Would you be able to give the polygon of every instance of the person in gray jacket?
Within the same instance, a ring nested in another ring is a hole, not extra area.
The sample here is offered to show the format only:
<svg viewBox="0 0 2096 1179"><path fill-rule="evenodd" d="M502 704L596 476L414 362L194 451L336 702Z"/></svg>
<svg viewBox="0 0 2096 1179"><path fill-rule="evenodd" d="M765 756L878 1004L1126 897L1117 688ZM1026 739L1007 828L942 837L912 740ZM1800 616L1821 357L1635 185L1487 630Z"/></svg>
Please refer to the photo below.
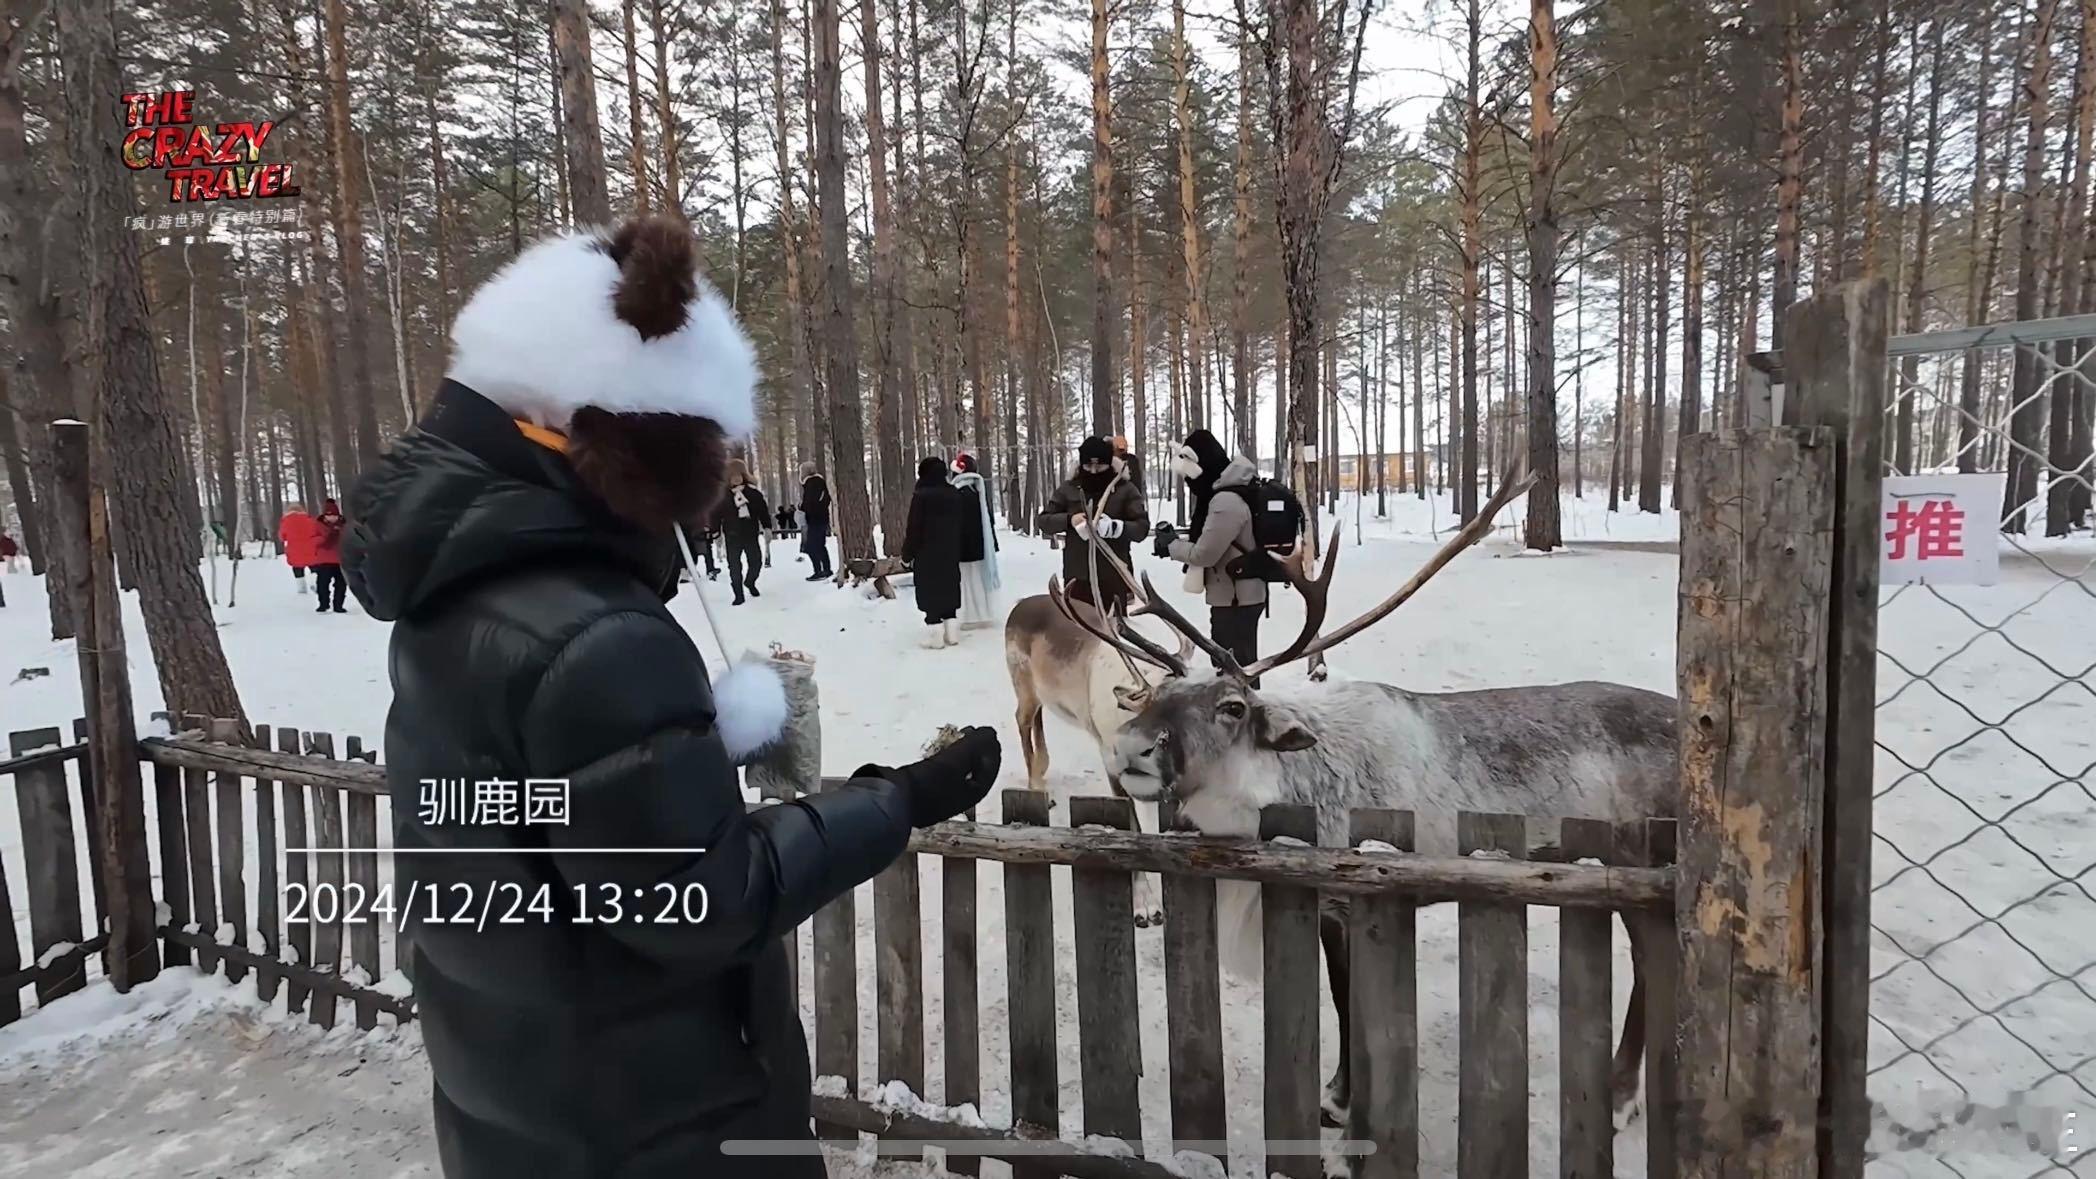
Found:
<svg viewBox="0 0 2096 1179"><path fill-rule="evenodd" d="M1263 579L1232 576L1235 562L1258 548L1250 505L1243 492L1259 474L1244 456L1234 456L1214 479L1205 519L1195 536L1172 540L1164 546L1168 557L1202 571L1205 597L1210 609L1211 637L1234 656L1242 667L1257 659L1258 627L1268 601L1268 585ZM1202 477L1201 463L1190 441L1175 458L1174 468L1191 483Z"/></svg>

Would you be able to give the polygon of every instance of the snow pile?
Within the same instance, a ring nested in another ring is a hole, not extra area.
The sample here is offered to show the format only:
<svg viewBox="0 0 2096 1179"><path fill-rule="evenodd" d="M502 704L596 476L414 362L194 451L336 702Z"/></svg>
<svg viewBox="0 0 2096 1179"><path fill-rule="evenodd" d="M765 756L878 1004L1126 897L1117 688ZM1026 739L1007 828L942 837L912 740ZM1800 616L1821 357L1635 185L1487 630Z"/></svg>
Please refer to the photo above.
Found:
<svg viewBox="0 0 2096 1179"><path fill-rule="evenodd" d="M193 969L181 967L164 970L158 977L120 995L107 980L98 980L0 1030L0 1064L66 1051L121 1043L125 1049L170 1038L195 1019L215 1011L230 1009L260 1014L264 1009L251 984L231 985L223 977L198 975Z"/></svg>
<svg viewBox="0 0 2096 1179"><path fill-rule="evenodd" d="M861 1099L878 1111L890 1115L897 1114L978 1129L992 1128L979 1113L974 1103L965 1103L955 1106L940 1105L921 1098L903 1081L891 1080L882 1085L867 1087L861 1094ZM841 1090L843 1079L838 1077L821 1078L836 1082ZM1009 1122L994 1128L1008 1128ZM822 1092L818 1081L817 1092Z"/></svg>

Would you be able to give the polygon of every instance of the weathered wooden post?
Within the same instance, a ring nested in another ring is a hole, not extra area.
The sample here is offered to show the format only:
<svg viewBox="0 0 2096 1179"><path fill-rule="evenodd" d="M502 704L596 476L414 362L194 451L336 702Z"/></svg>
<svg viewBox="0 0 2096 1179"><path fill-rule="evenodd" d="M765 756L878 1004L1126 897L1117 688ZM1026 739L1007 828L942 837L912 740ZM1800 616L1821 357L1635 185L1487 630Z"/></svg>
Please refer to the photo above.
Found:
<svg viewBox="0 0 2096 1179"><path fill-rule="evenodd" d="M1819 931L1822 863L1820 798L1825 773L1827 624L1834 510L1834 445L1825 429L1783 427L1692 435L1684 440L1678 659L1682 800L1677 908L1682 954L1678 1002L1681 1070L1677 1122L1682 1176L1808 1179L1815 1177L1821 1031Z"/></svg>
<svg viewBox="0 0 2096 1179"><path fill-rule="evenodd" d="M106 958L109 979L120 992L157 976L160 964L154 929L154 907L143 814L142 789L119 595L105 498L91 478L91 449L88 425L67 419L50 425L57 496L53 507L58 542L69 551L66 562L78 631L76 642L88 731L87 769L96 785L94 823L100 831L98 868L107 900L110 939Z"/></svg>
<svg viewBox="0 0 2096 1179"><path fill-rule="evenodd" d="M1833 550L1825 658L1827 723L1823 825L1823 1072L1819 1130L1822 1179L1861 1179L1871 1111L1867 1095L1871 872L1875 754L1874 728L1884 463L1883 429L1888 377L1888 284L1881 278L1842 285L1792 308L1786 326L1787 414L1796 424L1830 429L1835 456Z"/></svg>

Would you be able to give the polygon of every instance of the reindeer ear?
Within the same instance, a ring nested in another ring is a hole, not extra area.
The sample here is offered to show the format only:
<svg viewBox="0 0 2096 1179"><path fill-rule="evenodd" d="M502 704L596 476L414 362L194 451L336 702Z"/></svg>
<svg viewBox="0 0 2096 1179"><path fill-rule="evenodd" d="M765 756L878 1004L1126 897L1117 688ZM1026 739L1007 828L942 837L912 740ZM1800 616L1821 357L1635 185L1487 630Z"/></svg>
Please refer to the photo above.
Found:
<svg viewBox="0 0 2096 1179"><path fill-rule="evenodd" d="M1259 746L1282 752L1295 752L1309 749L1317 743L1317 737L1292 710L1281 707L1262 705L1255 710L1255 731Z"/></svg>
<svg viewBox="0 0 2096 1179"><path fill-rule="evenodd" d="M1113 691L1118 704L1123 710L1131 712L1140 712L1148 701L1149 693L1148 688L1132 688L1126 685L1115 685Z"/></svg>

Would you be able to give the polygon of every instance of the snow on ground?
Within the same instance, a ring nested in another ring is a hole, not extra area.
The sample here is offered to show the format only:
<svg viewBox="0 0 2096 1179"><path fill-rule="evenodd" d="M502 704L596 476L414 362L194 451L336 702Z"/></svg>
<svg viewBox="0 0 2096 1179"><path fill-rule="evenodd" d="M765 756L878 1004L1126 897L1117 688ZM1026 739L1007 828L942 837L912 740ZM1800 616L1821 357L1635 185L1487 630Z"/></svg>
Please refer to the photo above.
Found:
<svg viewBox="0 0 2096 1179"><path fill-rule="evenodd" d="M90 1015L96 996L73 996L0 1034L0 1124L30 1127L0 1134L0 1174L68 1158L65 1132L97 1111L131 1164L77 1174L431 1174L424 1067L411 1029L383 1044L339 1031L327 1037L268 1017L213 983L187 980L159 1020ZM1510 528L1446 570L1404 610L1336 652L1334 673L1432 691L1599 677L1669 691L1674 680L1675 557L1593 542L1626 539L1660 551L1674 536L1674 518L1605 513L1594 496L1566 512L1571 551L1551 560L1515 560ZM763 597L731 609L722 584L707 589L737 652L777 641L816 656L827 772L912 759L942 724L994 723L1006 738L1005 788L1023 784L998 631L970 633L958 650L922 651L909 602L885 603L804 581L791 542L776 542ZM219 606L220 633L253 720L381 740L386 707L385 626L358 613L317 616L277 561L244 564L238 606ZM2096 613L2086 592L2042 593L2057 579L2032 563L2005 562L2002 585L1894 602L1882 639L1917 667L1935 663L1973 637L1973 623L1939 603L1954 599L2072 671L2096 661ZM80 707L72 644L48 642L40 582L11 574L0 620L0 731L69 723ZM1455 913L1443 906L1420 919L1423 1171L1453 1173L1456 1117ZM1453 518L1447 501L1391 497L1392 521L1364 520L1357 545L1351 499L1341 505L1347 543L1331 604L1336 618L1367 608L1423 562ZM1985 1020L1949 1039L1961 1092L1914 1057L1872 1080L1903 1128L1956 1100L2002 1104L2034 1078L2025 1051L1985 1040ZM1531 1155L1536 1175L1556 1171L1556 918L1540 908L1530 912ZM983 1116L993 1123L1009 1118L1001 869L980 867ZM1226 1076L1233 1141L1261 1138L1258 1083L1263 1054L1258 990L1225 977ZM1992 635L1956 656L1936 682L1997 703L1979 710L1992 718L2058 684ZM1953 843L1974 826L1970 811L1945 792L1902 785L1885 810L1903 847L1920 856ZM2096 1006L2058 987L2004 1016L2066 1062L2090 1058ZM2086 766L2094 711L2082 689L2068 687L2009 727L2043 732L2061 763ZM1877 990L1877 1018L1923 1040L1962 1018L1934 988L1893 975ZM1169 1136L1161 988L1144 985L1141 1033L1146 1138ZM1908 937L1950 938L1973 918L1898 881L1880 895L1880 921ZM1960 741L1974 724L1930 710L1917 690L1885 709L1880 738L1902 750ZM2021 817L2062 867L2090 862L2088 817L2064 791ZM2021 753L1968 741L1935 768L1950 791L2018 793L2007 777ZM1081 1129L1073 955L1063 953L1057 971L1064 1133ZM1051 786L1059 796L1102 791L1096 753L1080 733L1050 722ZM1031 539L1005 537L1003 602L1044 587L1059 557ZM928 1029L941 1027L938 863L922 858ZM1958 1174L2024 1176L2040 1161L2018 1142L1959 1143ZM859 896L862 1078L875 1074L871 888ZM2027 872L2005 881L1982 853L1957 884L1990 914L2034 892ZM134 600L125 602L139 716L161 707ZM1878 1160L1874 1175L1942 1175L1943 1136ZM2019 911L2027 937L2062 939L2088 912L2033 904ZM95 1046L52 1045L42 1027L51 1019L108 1023ZM0 805L0 859L22 880L15 808ZM318 1169L285 1168L298 1147L259 1154L280 1130L330 1161ZM1642 1124L1618 1137L1619 1173L1643 1174ZM1162 977L1160 934L1138 932L1138 966L1147 980ZM1291 598L1266 623L1270 644L1291 635L1302 614ZM697 603L685 593L672 608L715 659ZM1068 874L1055 872L1055 916L1066 947L1071 922ZM169 1120L155 1105L196 1093L201 1115ZM1628 993L1628 950L1618 928L1617 1009ZM1324 1011L1323 1070L1335 1059L1336 1019ZM2037 1097L2058 1104L2073 1087L2057 1079ZM935 1033L925 1075L944 1076ZM49 677L10 683L28 666L48 666ZM16 923L26 943L23 889L15 889ZM1876 869L1882 881L1899 865L1881 851ZM805 937L802 979L813 976ZM1881 698L1899 682L1881 676Z"/></svg>

